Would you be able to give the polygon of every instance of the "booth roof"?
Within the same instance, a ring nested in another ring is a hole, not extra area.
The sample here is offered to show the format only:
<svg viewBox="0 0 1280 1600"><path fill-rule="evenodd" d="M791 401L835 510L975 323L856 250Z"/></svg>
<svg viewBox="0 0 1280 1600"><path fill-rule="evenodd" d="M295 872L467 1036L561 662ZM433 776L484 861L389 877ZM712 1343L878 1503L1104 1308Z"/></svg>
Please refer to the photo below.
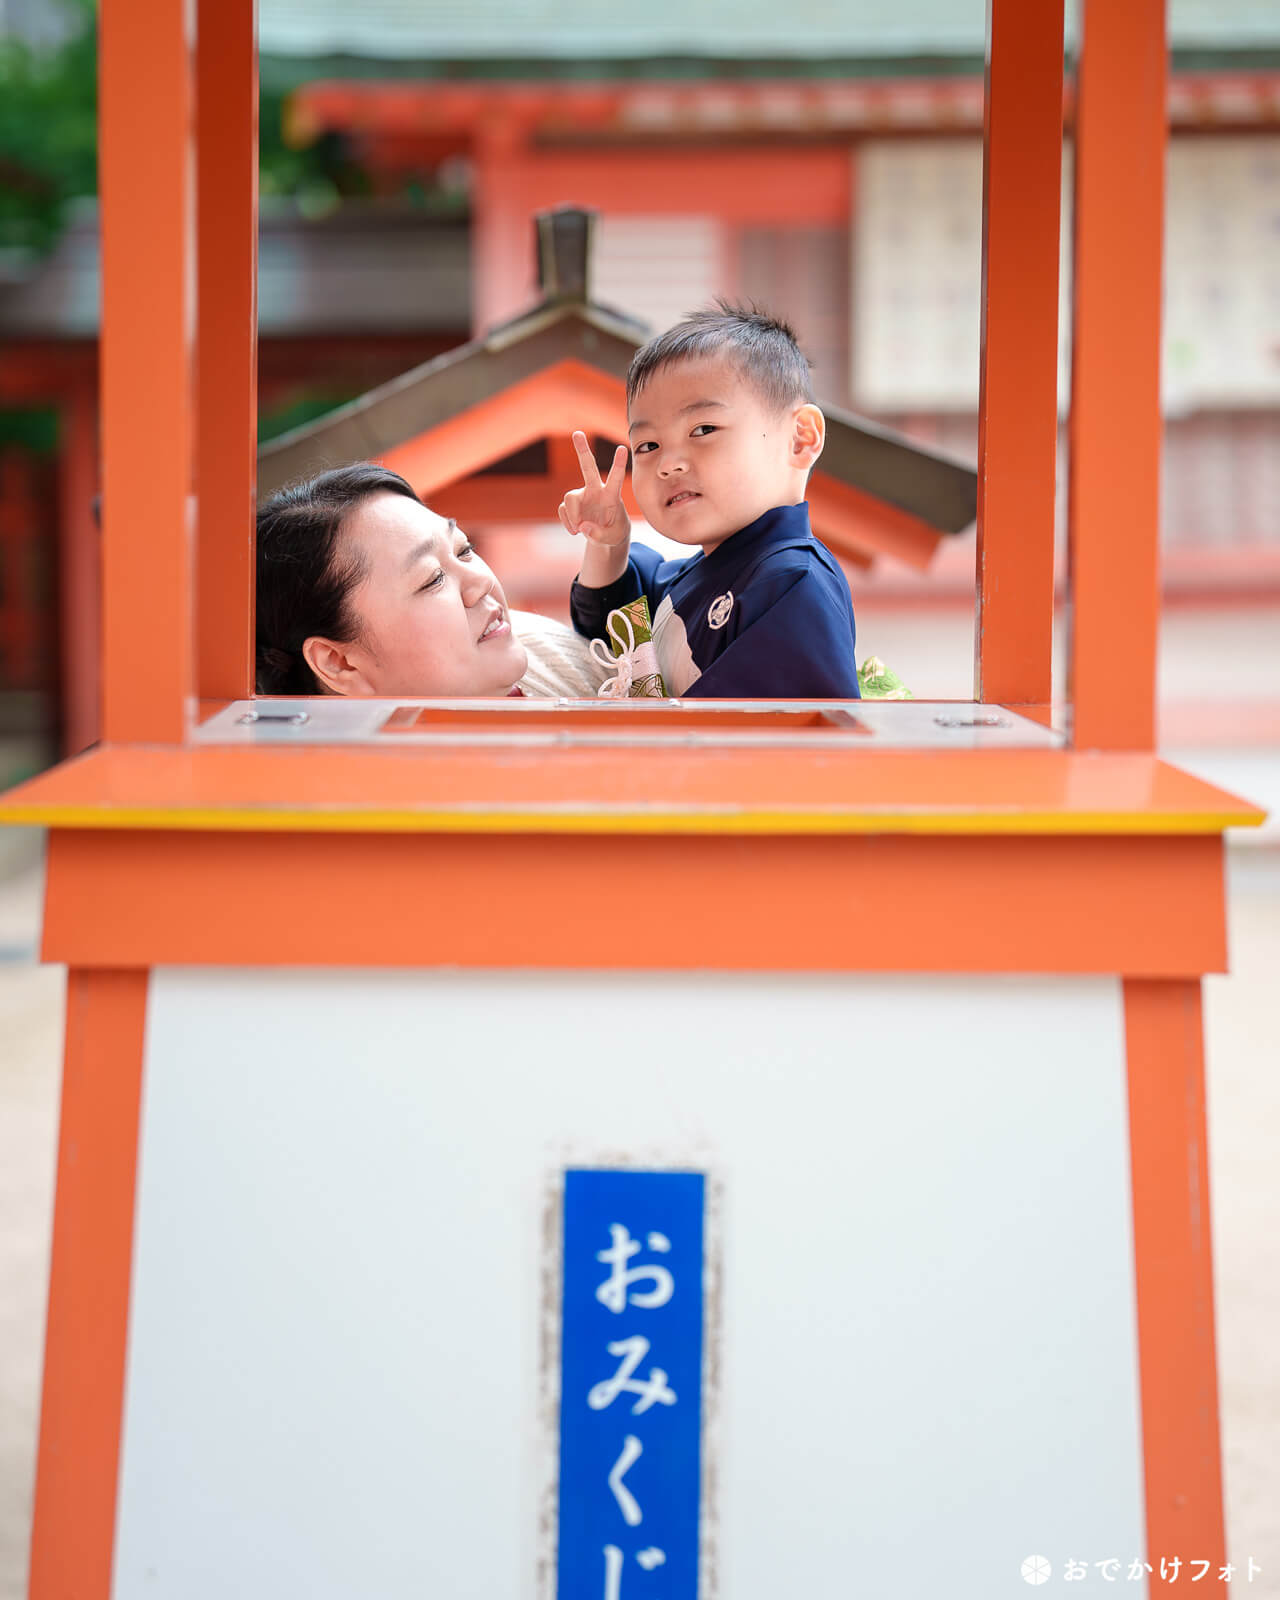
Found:
<svg viewBox="0 0 1280 1600"><path fill-rule="evenodd" d="M346 56L379 60L597 60L682 56L705 59L819 60L831 56L857 58L982 57L985 43L986 0L847 0L812 0L799 27L791 10L756 0L710 0L694 8L679 0L655 0L644 7L585 10L571 0L529 0L515 8L506 0L368 0L354 8L345 0L260 0L260 48L263 56L306 57ZM1275 0L1171 0L1170 42L1181 51L1280 49L1280 7ZM1074 40L1079 0L1068 0L1067 41Z"/></svg>

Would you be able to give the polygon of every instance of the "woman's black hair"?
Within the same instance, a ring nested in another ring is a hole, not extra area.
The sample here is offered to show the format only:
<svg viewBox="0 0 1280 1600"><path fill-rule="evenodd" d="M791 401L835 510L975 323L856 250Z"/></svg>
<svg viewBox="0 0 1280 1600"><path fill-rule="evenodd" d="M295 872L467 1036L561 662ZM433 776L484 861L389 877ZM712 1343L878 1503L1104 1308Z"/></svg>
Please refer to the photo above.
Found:
<svg viewBox="0 0 1280 1600"><path fill-rule="evenodd" d="M359 626L349 607L350 594L364 575L360 560L339 552L339 535L350 512L372 496L391 492L421 503L412 486L398 474L367 461L334 469L276 491L257 510L256 684L259 695L315 694L322 689L302 656L302 646L312 635L346 644L358 638Z"/></svg>

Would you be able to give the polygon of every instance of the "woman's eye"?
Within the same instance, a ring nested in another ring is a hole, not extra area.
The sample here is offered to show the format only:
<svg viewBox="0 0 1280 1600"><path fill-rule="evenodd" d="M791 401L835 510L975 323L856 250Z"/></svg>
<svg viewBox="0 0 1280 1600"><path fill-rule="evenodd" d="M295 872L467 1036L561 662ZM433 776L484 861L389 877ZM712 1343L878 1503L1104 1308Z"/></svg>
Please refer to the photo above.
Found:
<svg viewBox="0 0 1280 1600"><path fill-rule="evenodd" d="M417 592L421 593L428 592L437 588L444 580L444 576L443 569L438 569L431 577L422 584Z"/></svg>
<svg viewBox="0 0 1280 1600"><path fill-rule="evenodd" d="M470 560L476 553L474 547L468 542L461 547L456 553L455 558L461 560Z"/></svg>
<svg viewBox="0 0 1280 1600"><path fill-rule="evenodd" d="M708 435L718 430L716 425L707 424L703 424L695 427L692 431L691 436L695 437Z"/></svg>
<svg viewBox="0 0 1280 1600"><path fill-rule="evenodd" d="M638 445L634 449L633 454L637 456L649 453L656 448L656 443L652 441L645 441Z"/></svg>

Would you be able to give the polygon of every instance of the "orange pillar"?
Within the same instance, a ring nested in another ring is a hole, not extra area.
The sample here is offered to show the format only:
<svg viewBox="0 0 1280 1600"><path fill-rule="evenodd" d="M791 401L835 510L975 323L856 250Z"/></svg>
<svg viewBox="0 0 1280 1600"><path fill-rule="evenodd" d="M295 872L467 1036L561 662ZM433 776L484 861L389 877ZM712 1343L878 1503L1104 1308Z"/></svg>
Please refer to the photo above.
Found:
<svg viewBox="0 0 1280 1600"><path fill-rule="evenodd" d="M192 680L191 555L193 480L194 249L192 164L193 40L188 5L150 0L103 0L100 9L100 174L103 326L101 357L103 484L103 735L109 741L181 742Z"/></svg>
<svg viewBox="0 0 1280 1600"><path fill-rule="evenodd" d="M1070 651L1070 683L1076 747L1104 749L1152 749L1154 740L1159 544L1161 270L1166 114L1165 0L1083 0L1077 99L1074 240L1074 339L1070 447L1069 560L1073 621Z"/></svg>
<svg viewBox="0 0 1280 1600"><path fill-rule="evenodd" d="M1057 368L1063 69L1063 0L990 0L985 104L982 335L977 546L977 625L975 647L975 698L1002 703L1047 703L1051 697L1055 483L1057 432Z"/></svg>
<svg viewBox="0 0 1280 1600"><path fill-rule="evenodd" d="M256 457L258 89L255 0L200 0L197 77L198 343L195 462L198 503L196 593L196 684L201 697L236 700L252 693L254 648L254 505Z"/></svg>
<svg viewBox="0 0 1280 1600"><path fill-rule="evenodd" d="M100 529L92 504L99 491L97 391L92 374L79 375L63 397L61 411L58 573L59 621L59 661L62 751L65 758L75 754L97 741L101 714L99 661L101 625Z"/></svg>
<svg viewBox="0 0 1280 1600"><path fill-rule="evenodd" d="M522 129L508 122L485 127L478 136L474 153L472 244L472 330L475 337L527 308L535 293L536 279L532 214L527 193L526 140Z"/></svg>
<svg viewBox="0 0 1280 1600"><path fill-rule="evenodd" d="M29 1600L106 1600L110 1593L125 1366L138 1126L147 987L146 971L86 971L73 968L68 974L66 1038L43 1388L31 1554Z"/></svg>
<svg viewBox="0 0 1280 1600"><path fill-rule="evenodd" d="M1204 1594L1230 1595L1219 1574L1226 1560L1219 1434L1200 981L1195 979L1150 980L1129 978L1124 987L1130 1114L1132 1181L1148 1553L1158 1575L1160 1556L1212 1561Z"/></svg>

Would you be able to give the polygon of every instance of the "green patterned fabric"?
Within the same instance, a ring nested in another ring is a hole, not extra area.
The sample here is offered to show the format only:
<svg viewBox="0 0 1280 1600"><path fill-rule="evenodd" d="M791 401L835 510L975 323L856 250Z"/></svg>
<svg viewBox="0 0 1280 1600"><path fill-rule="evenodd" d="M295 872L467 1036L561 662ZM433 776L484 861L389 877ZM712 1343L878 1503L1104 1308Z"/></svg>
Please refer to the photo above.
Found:
<svg viewBox="0 0 1280 1600"><path fill-rule="evenodd" d="M873 656L866 659L858 668L858 678L860 691L864 699L902 700L915 698L911 692L896 674L877 657Z"/></svg>

